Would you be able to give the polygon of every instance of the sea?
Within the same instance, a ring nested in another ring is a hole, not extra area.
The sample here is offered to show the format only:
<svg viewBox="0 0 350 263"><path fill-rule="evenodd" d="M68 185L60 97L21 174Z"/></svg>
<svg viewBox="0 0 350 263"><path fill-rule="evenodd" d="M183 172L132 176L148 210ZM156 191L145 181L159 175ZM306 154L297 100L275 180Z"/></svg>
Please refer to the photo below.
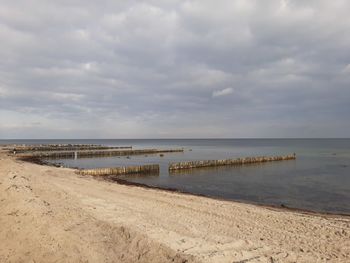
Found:
<svg viewBox="0 0 350 263"><path fill-rule="evenodd" d="M0 144L44 144L48 143L97 144L112 146L131 146L135 149L154 148L158 149L183 148L183 152L159 154L152 154L133 156L98 158L60 159L50 161L67 167L86 168L110 167L149 164L160 164L160 173L152 175L127 175L120 178L131 183L143 184L148 186L169 189L216 198L272 206L280 206L313 211L341 214L350 214L350 139L90 139L88 140L0 140ZM296 153L296 160L237 166L229 166L184 170L173 173L168 171L168 165L172 162L199 160L209 160L244 157L285 155Z"/></svg>

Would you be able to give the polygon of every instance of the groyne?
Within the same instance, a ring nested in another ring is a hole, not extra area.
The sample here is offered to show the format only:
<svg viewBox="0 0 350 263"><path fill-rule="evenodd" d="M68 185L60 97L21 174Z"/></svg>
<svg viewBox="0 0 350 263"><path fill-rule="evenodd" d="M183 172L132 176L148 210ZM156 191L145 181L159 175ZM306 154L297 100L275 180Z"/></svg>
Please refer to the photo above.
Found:
<svg viewBox="0 0 350 263"><path fill-rule="evenodd" d="M75 172L80 175L99 176L119 175L134 174L158 174L159 176L159 169L160 169L158 164L153 164L149 165L132 166L122 167L106 168L86 169L82 169Z"/></svg>
<svg viewBox="0 0 350 263"><path fill-rule="evenodd" d="M55 151L69 151L88 150L92 150L125 149L132 149L132 146L110 146L91 144L51 144L47 145L14 145L6 148L10 151L18 153L32 152Z"/></svg>
<svg viewBox="0 0 350 263"><path fill-rule="evenodd" d="M170 163L169 166L169 171L172 171L184 169L189 169L205 167L211 167L231 165L240 165L258 163L277 161L289 160L293 160L297 158L295 154L290 154L292 155L278 156L267 156L251 157L232 159L215 160L193 161L182 162L174 163Z"/></svg>
<svg viewBox="0 0 350 263"><path fill-rule="evenodd" d="M120 150L93 150L71 151L65 151L43 152L35 152L18 154L18 156L24 158L28 157L46 158L50 159L67 158L71 159L84 158L103 157L120 156L139 155L148 154L167 153L178 152L182 152L185 150L181 149L150 149L128 150Z"/></svg>

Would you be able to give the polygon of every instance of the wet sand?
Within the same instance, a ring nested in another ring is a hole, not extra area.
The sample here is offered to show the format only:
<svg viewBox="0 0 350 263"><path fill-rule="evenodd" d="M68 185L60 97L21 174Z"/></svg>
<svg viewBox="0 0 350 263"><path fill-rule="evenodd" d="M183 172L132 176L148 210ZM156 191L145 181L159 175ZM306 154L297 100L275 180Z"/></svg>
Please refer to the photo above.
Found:
<svg viewBox="0 0 350 263"><path fill-rule="evenodd" d="M76 175L72 169L50 167L21 161L0 152L0 262L231 262L350 262L350 218L345 216L332 216L268 208L259 206L159 190L119 184Z"/></svg>

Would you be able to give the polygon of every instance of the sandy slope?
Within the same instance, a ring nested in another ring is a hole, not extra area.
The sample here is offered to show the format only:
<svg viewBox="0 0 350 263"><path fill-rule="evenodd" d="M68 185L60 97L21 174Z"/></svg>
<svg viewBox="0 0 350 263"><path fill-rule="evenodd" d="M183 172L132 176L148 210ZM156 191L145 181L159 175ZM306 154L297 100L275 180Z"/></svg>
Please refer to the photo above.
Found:
<svg viewBox="0 0 350 263"><path fill-rule="evenodd" d="M350 262L350 217L321 216L269 209L256 206L168 192L115 184L75 175L72 170L42 166L17 161L0 153L0 262L231 262L324 262Z"/></svg>

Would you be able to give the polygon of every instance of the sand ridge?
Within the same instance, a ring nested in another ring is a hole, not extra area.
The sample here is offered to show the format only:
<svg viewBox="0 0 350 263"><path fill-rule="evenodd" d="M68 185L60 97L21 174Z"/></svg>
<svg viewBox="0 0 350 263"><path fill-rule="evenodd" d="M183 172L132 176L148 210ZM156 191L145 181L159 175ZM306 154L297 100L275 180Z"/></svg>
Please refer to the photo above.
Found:
<svg viewBox="0 0 350 263"><path fill-rule="evenodd" d="M252 205L144 188L122 185L77 175L70 169L42 166L21 161L0 153L0 262L220 262L350 262L350 218L342 216L323 216L266 208Z"/></svg>

